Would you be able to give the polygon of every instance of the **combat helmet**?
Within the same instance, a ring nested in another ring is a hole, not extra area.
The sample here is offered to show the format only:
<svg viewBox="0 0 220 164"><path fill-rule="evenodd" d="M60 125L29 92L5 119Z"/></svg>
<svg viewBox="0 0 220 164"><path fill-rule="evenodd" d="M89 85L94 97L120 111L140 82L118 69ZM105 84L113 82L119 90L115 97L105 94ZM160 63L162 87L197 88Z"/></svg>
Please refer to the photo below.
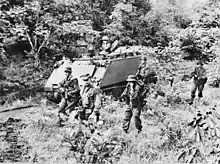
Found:
<svg viewBox="0 0 220 164"><path fill-rule="evenodd" d="M72 68L70 67L66 67L64 71L64 72L71 73L72 73Z"/></svg>
<svg viewBox="0 0 220 164"><path fill-rule="evenodd" d="M130 75L128 76L126 81L129 82L136 82L137 80L135 76L136 75Z"/></svg>
<svg viewBox="0 0 220 164"><path fill-rule="evenodd" d="M109 37L107 36L103 36L102 39L104 41L109 41Z"/></svg>

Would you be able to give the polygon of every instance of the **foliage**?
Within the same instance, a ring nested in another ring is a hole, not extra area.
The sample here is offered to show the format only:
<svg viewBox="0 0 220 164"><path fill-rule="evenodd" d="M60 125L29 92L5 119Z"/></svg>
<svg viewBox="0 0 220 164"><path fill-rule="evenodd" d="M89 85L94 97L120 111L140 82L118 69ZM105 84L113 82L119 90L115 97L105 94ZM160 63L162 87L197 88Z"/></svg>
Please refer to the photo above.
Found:
<svg viewBox="0 0 220 164"><path fill-rule="evenodd" d="M192 140L188 146L188 148L183 149L178 158L178 160L182 160L188 163L196 162L206 161L208 157L212 154L215 156L216 162L218 161L218 151L216 151L218 148L218 144L220 136L219 121L220 116L219 115L215 108L210 109L212 110L207 110L204 114L200 111L198 111L195 117L187 125L191 127L191 131L189 135L190 139ZM196 144L191 144L194 143Z"/></svg>
<svg viewBox="0 0 220 164"><path fill-rule="evenodd" d="M74 152L74 157L78 163L114 163L119 159L121 154L122 154L124 145L123 139L117 138L119 137L114 137L102 139L102 137L100 136L89 136L89 135L85 133L77 137L75 133L74 133L71 138L66 138L65 141L69 143L71 146L70 150Z"/></svg>
<svg viewBox="0 0 220 164"><path fill-rule="evenodd" d="M219 28L218 30L219 24L219 5L218 5L213 1L207 1L207 4L204 4L204 6L196 8L197 13L199 13L199 17L194 20L190 25L190 26L181 32L179 36L180 36L180 42L181 40L180 49L187 53L185 57L187 59L202 59L207 61L211 61L215 57L216 51L215 46L218 45L219 35L220 37Z"/></svg>

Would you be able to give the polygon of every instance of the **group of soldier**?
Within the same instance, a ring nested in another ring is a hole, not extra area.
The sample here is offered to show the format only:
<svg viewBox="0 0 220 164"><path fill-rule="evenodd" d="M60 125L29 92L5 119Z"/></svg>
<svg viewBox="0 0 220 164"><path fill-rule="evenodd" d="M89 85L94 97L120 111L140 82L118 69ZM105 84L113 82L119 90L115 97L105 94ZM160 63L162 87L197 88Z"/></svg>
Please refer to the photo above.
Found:
<svg viewBox="0 0 220 164"><path fill-rule="evenodd" d="M96 99L98 95L96 90L91 81L91 77L87 74L83 76L82 77L83 81L85 82L83 87L81 90L79 86L78 80L76 77L72 76L72 71L71 67L66 67L64 71L65 73L65 78L61 83L60 82L58 87L59 89L57 93L61 95L61 100L59 104L59 108L58 112L59 122L58 121L59 126L63 126L65 121L62 116L66 116L68 117L73 110L77 110L78 111L76 115L75 114L75 118L79 120L79 122L83 120L88 120L89 116L94 112L94 113L96 117L96 122L100 121L99 120L100 112L99 114L100 103L95 103L99 100L97 99Z"/></svg>
<svg viewBox="0 0 220 164"><path fill-rule="evenodd" d="M71 75L72 71L71 67L67 67L65 70L66 75L64 80L59 84L59 92L62 96L61 103L60 101L58 114L59 118L59 125L62 126L64 122L61 115L69 116L70 113L77 108L78 108L75 118L81 122L84 120L88 120L92 113L94 113L96 118L96 122L99 122L101 104L101 100L97 91L96 87L94 87L91 76L85 75L81 77L85 83L83 87L80 89L77 78L76 78ZM142 131L142 125L140 117L142 109L145 104L145 95L150 91L149 84L157 82L157 76L154 70L147 66L147 58L143 55L140 60L141 60L137 73L134 75L129 75L127 78L127 83L126 87L120 98L126 102L126 106L123 119L122 127L125 133L128 133L129 128L132 116L133 116L136 129L138 130L138 133ZM201 61L199 61L196 66L194 71L190 74L190 78L193 78L193 86L191 92L191 98L189 103L192 104L194 100L195 96L196 90L198 90L198 98L204 97L202 93L206 82L207 82L207 76L206 69L202 66L205 64Z"/></svg>

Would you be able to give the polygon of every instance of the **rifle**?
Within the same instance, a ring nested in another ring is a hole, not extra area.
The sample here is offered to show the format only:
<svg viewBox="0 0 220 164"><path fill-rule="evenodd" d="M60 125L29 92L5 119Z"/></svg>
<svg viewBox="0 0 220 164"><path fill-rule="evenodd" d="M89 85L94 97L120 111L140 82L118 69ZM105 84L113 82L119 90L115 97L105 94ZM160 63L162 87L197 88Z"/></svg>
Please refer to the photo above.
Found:
<svg viewBox="0 0 220 164"><path fill-rule="evenodd" d="M38 105L27 105L25 106L17 107L10 109L8 109L0 111L0 113L4 113L17 110L26 109L27 108L38 107Z"/></svg>
<svg viewBox="0 0 220 164"><path fill-rule="evenodd" d="M79 98L69 104L65 109L65 111L69 109L73 106L78 102L78 104L81 104L81 98ZM79 102L78 101L79 101Z"/></svg>

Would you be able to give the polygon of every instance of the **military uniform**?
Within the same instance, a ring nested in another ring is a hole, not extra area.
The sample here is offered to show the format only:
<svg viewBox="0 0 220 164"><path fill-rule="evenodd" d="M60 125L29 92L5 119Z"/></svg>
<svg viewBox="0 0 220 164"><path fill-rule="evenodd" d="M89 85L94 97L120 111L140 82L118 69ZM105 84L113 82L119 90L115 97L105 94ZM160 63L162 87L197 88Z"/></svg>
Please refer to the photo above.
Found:
<svg viewBox="0 0 220 164"><path fill-rule="evenodd" d="M85 119L88 119L90 115L94 112L94 113L96 116L96 120L98 123L100 114L99 112L100 106L99 98L100 98L97 92L97 90L90 81L91 76L87 76L82 79L85 81L85 85L83 87L81 91L82 103L84 111L83 110L82 114Z"/></svg>
<svg viewBox="0 0 220 164"><path fill-rule="evenodd" d="M142 126L140 116L142 107L141 102L141 93L143 92L143 88L137 82L134 75L129 75L127 81L133 83L133 86L131 86L129 82L126 87L126 88L122 94L122 97L126 97L127 101L127 107L124 112L123 125L123 129L127 134L128 128L129 130L130 122L133 115L134 117L135 125L139 133L142 129Z"/></svg>
<svg viewBox="0 0 220 164"><path fill-rule="evenodd" d="M141 101L142 105L145 105L146 101L145 103L144 99L146 95L149 91L150 90L149 85L151 83L156 83L157 81L156 73L149 67L148 68L146 64L146 60L147 60L145 56L142 56L141 59L142 62L141 63L136 74L136 76L138 80L139 85L141 85L143 89L143 92L141 93L142 97L141 95Z"/></svg>
<svg viewBox="0 0 220 164"><path fill-rule="evenodd" d="M196 67L194 71L191 73L191 77L192 76L194 77L192 90L191 91L191 99L192 101L195 97L195 93L198 88L198 96L199 98L203 97L202 91L203 93L204 86L207 81L207 73L205 68L203 66L202 68L203 63L201 61L196 64L202 65L200 67Z"/></svg>
<svg viewBox="0 0 220 164"><path fill-rule="evenodd" d="M137 71L136 76L139 78L137 79L141 79L146 85L150 83L156 83L157 79L155 71L152 68L148 67L147 68L146 61L147 60L146 57L142 57L141 60L145 61L139 65L141 66L138 67L138 73Z"/></svg>
<svg viewBox="0 0 220 164"><path fill-rule="evenodd" d="M71 74L71 68L69 67L67 67L65 71L66 72L68 73L67 77L59 84L60 91L62 96L61 103L60 101L58 115L60 118L60 114L69 115L66 112L66 108L71 102L71 108L70 106L69 112L70 112L75 109L76 106L80 105L81 98L80 93L80 89L78 83L78 79L73 77ZM60 123L62 121L61 117L60 119Z"/></svg>

